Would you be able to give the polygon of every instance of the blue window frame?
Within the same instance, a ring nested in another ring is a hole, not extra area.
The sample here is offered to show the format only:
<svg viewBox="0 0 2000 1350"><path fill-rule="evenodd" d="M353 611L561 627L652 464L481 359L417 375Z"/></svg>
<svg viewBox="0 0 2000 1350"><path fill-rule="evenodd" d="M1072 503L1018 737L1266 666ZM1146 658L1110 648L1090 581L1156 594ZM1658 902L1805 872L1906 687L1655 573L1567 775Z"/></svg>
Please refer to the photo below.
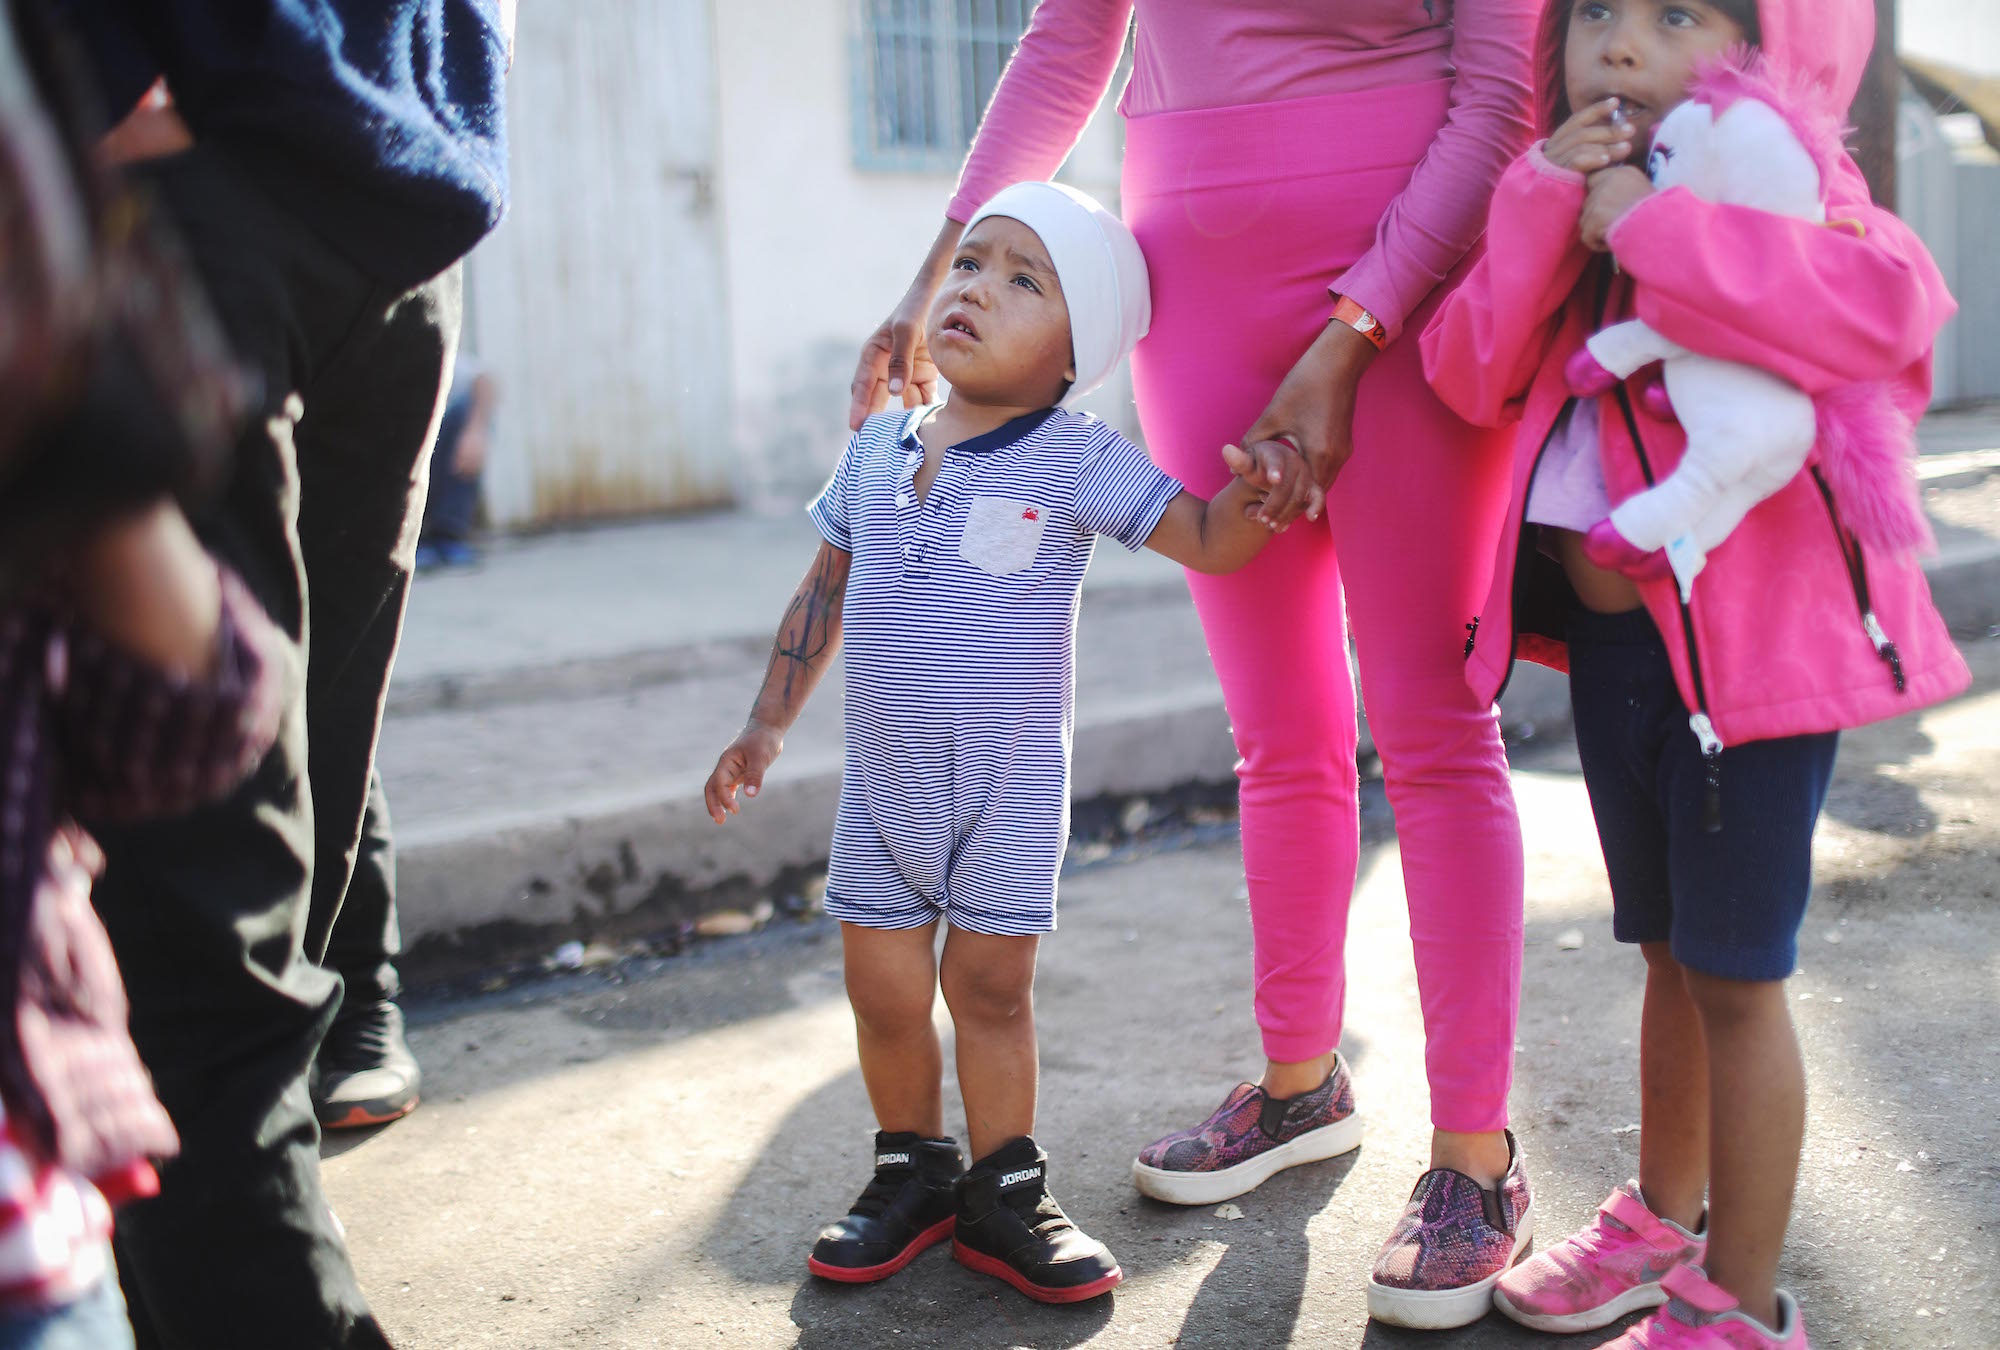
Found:
<svg viewBox="0 0 2000 1350"><path fill-rule="evenodd" d="M1037 0L859 0L859 21L854 53L854 134L856 163L862 168L950 173L958 167L1004 70L1028 24Z"/></svg>

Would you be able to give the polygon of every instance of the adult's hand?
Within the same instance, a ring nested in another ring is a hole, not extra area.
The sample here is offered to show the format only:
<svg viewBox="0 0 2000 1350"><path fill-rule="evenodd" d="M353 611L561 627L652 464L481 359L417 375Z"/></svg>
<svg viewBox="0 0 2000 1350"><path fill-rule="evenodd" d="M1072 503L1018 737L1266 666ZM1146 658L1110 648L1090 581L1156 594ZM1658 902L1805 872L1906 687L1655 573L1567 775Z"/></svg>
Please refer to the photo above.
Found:
<svg viewBox="0 0 2000 1350"><path fill-rule="evenodd" d="M887 407L892 398L900 398L904 407L915 407L935 399L938 373L928 351L925 334L928 315L951 262L964 225L947 217L914 281L886 321L864 343L850 391L849 429L858 431L866 417Z"/></svg>
<svg viewBox="0 0 2000 1350"><path fill-rule="evenodd" d="M1353 451L1352 434L1354 407L1359 380L1378 351L1369 341L1344 323L1329 322L1284 378L1265 411L1244 434L1241 443L1247 447L1270 441L1289 441L1301 454L1315 484L1328 491ZM1267 523L1282 528L1310 504L1304 494L1293 494L1282 501L1270 502Z"/></svg>

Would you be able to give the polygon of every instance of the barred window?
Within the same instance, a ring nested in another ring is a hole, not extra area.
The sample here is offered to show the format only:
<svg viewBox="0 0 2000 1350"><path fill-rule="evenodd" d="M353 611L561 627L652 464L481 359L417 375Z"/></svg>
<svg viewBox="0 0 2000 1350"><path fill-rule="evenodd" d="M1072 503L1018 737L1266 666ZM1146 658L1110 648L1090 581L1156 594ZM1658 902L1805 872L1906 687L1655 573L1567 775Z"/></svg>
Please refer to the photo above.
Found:
<svg viewBox="0 0 2000 1350"><path fill-rule="evenodd" d="M948 172L958 167L1009 59L1028 25L1036 0L860 0L860 21L855 64L855 134L857 163L862 167Z"/></svg>

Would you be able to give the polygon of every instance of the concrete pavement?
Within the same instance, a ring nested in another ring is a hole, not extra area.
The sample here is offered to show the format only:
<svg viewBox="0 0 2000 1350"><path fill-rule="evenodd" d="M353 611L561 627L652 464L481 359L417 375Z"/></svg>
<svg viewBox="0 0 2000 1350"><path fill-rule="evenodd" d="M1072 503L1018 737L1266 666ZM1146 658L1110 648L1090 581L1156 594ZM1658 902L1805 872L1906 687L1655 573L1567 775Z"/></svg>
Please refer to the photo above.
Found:
<svg viewBox="0 0 2000 1350"><path fill-rule="evenodd" d="M1361 1280L1421 1165L1427 1106L1421 1071L1421 1030L1394 839L1378 787L1369 790L1363 877L1352 912L1347 1039L1370 1135L1355 1155L1292 1172L1240 1201L1241 1220L1141 1201L1125 1174L1132 1151L1161 1131L1199 1118L1256 1059L1239 855L1226 825L1143 842L1066 877L1062 931L1045 945L1037 999L1043 1049L1043 1128L1055 1186L1071 1213L1117 1251L1130 1278L1114 1298L1071 1309L1043 1309L931 1252L885 1285L849 1290L809 1281L802 1263L812 1232L858 1192L871 1118L856 1071L832 925L814 916L663 959L635 960L465 999L413 1003L412 1039L426 1067L426 1105L403 1123L334 1144L325 1175L370 1299L405 1350L587 1346L1348 1346L1509 1347L1554 1343L1492 1318L1460 1333L1406 1334L1366 1323ZM1847 736L1816 854L1816 890L1792 992L1811 1077L1809 1144L1784 1268L1820 1350L2000 1346L2000 1098L1993 1047L2000 1032L2000 638L1967 644L1980 685L1958 703ZM1545 1235L1573 1229L1636 1164L1638 957L1612 943L1602 868L1571 748L1546 737L1515 757L1530 875L1524 1005L1513 1103Z"/></svg>
<svg viewBox="0 0 2000 1350"><path fill-rule="evenodd" d="M689 921L719 910L745 911L803 889L823 862L838 781L841 738L838 671L814 699L752 814L719 831L701 814L700 785L753 696L777 616L818 543L810 524L798 512L781 518L725 514L502 541L479 570L420 578L392 691L380 754L397 828L404 930L418 974L472 971L546 954L565 939L614 944L667 939ZM1159 557L1104 546L1087 580L1080 649L1075 794L1101 816L1144 815L1164 798L1228 803L1234 754L1218 687L1177 569ZM1940 603L1960 632L1982 633L2000 619L2000 407L1933 416L1924 425L1928 502L1942 545L1931 574ZM1524 663L1503 699L1502 720L1515 741L1561 726L1568 714L1562 679Z"/></svg>

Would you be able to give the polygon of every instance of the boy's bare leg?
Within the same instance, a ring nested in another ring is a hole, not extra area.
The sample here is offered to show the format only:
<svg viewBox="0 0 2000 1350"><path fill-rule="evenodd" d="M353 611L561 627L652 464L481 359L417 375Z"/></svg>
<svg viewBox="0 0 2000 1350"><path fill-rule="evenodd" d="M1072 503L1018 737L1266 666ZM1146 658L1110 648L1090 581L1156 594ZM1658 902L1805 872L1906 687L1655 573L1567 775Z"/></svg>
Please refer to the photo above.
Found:
<svg viewBox="0 0 2000 1350"><path fill-rule="evenodd" d="M956 1031L956 1063L968 1121L969 1155L976 1162L1008 1142L1033 1133L1036 1112L1038 1067L1032 989L1039 938L986 935L952 928L946 936L940 980Z"/></svg>
<svg viewBox="0 0 2000 1350"><path fill-rule="evenodd" d="M1776 1326L1776 1273L1793 1200L1803 1140L1806 1090L1803 1067L1782 981L1752 982L1719 979L1688 970L1685 979L1700 1016L1709 1053L1711 1127L1710 1232L1705 1269L1712 1280L1737 1298L1745 1312L1772 1327Z"/></svg>
<svg viewBox="0 0 2000 1350"><path fill-rule="evenodd" d="M942 1053L932 1014L938 982L934 922L916 929L874 929L843 922L842 927L846 987L855 1018L861 1071L880 1130L915 1133L925 1138L943 1137L941 1097Z"/></svg>
<svg viewBox="0 0 2000 1350"><path fill-rule="evenodd" d="M1641 1120L1639 1182L1647 1204L1654 1213L1694 1232L1700 1223L1709 1173L1709 1063L1700 1018L1688 989L1685 973L1664 942L1642 944L1648 971L1641 1026Z"/></svg>

